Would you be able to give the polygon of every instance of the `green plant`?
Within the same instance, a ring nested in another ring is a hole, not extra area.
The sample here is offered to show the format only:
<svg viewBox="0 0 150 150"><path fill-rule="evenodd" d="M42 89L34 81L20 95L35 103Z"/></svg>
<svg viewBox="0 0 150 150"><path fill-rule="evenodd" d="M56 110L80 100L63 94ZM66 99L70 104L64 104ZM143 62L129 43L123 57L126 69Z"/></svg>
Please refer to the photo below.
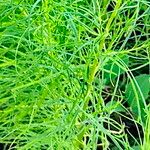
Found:
<svg viewBox="0 0 150 150"><path fill-rule="evenodd" d="M124 1L120 0L104 0L102 1L96 0L87 1L75 0L2 0L0 2L0 107L0 145L1 149L46 149L55 150L106 149L124 149L128 150L138 148L145 148L149 143L149 111L149 84L148 86L150 57L149 53L150 43L150 27L150 2L147 0L128 0Z"/></svg>
<svg viewBox="0 0 150 150"><path fill-rule="evenodd" d="M144 121L145 120L147 107L146 101L149 95L148 95L150 91L150 75L143 74L143 75L136 76L134 80L130 80L132 81L127 85L126 94L125 92L127 99L128 103L136 117L139 117L139 119Z"/></svg>

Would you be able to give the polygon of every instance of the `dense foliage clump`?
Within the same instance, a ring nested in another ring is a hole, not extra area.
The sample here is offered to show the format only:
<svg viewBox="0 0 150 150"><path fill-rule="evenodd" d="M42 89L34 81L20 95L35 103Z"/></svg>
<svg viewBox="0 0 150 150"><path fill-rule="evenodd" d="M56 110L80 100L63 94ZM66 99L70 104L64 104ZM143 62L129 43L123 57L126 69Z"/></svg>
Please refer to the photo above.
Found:
<svg viewBox="0 0 150 150"><path fill-rule="evenodd" d="M150 109L149 107L150 97L150 0L83 0L1 0L0 3L0 103L0 149L14 149L71 150L94 150L99 149L124 150L134 150L147 149L150 143Z"/></svg>

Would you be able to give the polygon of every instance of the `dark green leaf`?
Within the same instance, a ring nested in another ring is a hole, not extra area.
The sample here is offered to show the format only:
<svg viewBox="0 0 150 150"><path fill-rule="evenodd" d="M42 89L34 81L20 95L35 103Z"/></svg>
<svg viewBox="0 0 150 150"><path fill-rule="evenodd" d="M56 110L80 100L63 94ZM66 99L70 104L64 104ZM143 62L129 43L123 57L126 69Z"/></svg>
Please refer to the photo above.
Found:
<svg viewBox="0 0 150 150"><path fill-rule="evenodd" d="M145 108L146 100L147 100L150 89L150 75L143 74L135 77L135 82L134 80L130 81L130 82L126 87L125 95L127 99L127 101L133 112L135 116L141 116L141 117L143 120L145 115L144 108Z"/></svg>
<svg viewBox="0 0 150 150"><path fill-rule="evenodd" d="M106 84L110 83L112 79L113 81L116 77L125 72L126 71L121 68L126 68L122 65L124 64L128 66L129 60L129 59L128 55L120 55L113 59L111 59L106 63L108 64L104 66L105 71L104 76L104 77L106 80ZM120 65L117 64L119 63ZM123 67L120 67L121 66Z"/></svg>

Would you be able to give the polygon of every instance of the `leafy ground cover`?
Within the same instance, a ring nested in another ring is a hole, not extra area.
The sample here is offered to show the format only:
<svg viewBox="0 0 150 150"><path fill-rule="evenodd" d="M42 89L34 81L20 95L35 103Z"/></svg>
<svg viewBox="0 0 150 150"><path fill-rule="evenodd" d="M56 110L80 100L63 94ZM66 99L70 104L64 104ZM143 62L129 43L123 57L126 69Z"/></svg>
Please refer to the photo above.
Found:
<svg viewBox="0 0 150 150"><path fill-rule="evenodd" d="M150 143L150 110L149 106L150 98L150 7L150 0L54 0L1 0L0 3L0 149L7 150L7 149L32 150L36 149L47 150L110 150L148 150Z"/></svg>

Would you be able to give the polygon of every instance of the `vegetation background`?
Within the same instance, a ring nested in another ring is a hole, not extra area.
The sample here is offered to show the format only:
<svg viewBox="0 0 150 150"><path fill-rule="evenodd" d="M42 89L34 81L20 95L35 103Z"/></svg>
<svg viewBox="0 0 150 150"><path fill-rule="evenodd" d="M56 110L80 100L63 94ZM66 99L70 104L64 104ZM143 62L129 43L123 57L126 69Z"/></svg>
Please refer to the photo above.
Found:
<svg viewBox="0 0 150 150"><path fill-rule="evenodd" d="M97 150L105 149L116 150L148 150L150 143L150 110L149 106L150 98L150 7L150 0L45 0L0 0L0 149L39 150Z"/></svg>

